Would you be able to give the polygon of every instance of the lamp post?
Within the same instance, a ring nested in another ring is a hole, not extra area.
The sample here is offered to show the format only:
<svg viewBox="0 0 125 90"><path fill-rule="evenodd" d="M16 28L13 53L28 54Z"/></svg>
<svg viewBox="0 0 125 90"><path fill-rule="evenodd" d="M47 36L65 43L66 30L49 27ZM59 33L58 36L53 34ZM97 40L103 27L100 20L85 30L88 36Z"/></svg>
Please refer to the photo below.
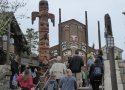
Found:
<svg viewBox="0 0 125 90"><path fill-rule="evenodd" d="M108 54L110 62L110 68L111 80L112 86L112 90L118 90L117 83L116 71L115 66L114 52L114 37L110 36L107 36L106 38L108 51Z"/></svg>

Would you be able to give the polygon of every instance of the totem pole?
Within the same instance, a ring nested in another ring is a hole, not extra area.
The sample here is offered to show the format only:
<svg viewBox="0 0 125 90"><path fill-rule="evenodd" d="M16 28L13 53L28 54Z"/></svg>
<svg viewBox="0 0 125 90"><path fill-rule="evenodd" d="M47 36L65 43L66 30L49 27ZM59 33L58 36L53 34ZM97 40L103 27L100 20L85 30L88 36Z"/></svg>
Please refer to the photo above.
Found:
<svg viewBox="0 0 125 90"><path fill-rule="evenodd" d="M51 19L51 23L52 21L54 27L55 22L55 18L54 14L48 13L49 8L48 3L48 1L46 0L41 0L39 3L39 12L32 12L32 25L35 20L37 16L39 19L39 50L38 48L39 52L39 60L40 64L46 64L44 65L48 64L49 56L49 34L48 36L49 30L49 26L48 19Z"/></svg>

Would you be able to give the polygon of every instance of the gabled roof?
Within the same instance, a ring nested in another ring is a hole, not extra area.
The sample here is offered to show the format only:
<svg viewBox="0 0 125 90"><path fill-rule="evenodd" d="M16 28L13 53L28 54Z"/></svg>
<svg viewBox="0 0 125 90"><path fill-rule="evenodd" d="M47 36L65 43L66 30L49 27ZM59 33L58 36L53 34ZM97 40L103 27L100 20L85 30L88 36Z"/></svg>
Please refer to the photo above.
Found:
<svg viewBox="0 0 125 90"><path fill-rule="evenodd" d="M123 49L120 48L116 46L114 46L114 48L120 50L118 51L123 52ZM103 49L107 48L106 47L106 45L101 48Z"/></svg>
<svg viewBox="0 0 125 90"><path fill-rule="evenodd" d="M74 19L69 19L71 20L68 20L60 23L63 24L73 21L78 23L84 26L86 26L84 24Z"/></svg>
<svg viewBox="0 0 125 90"><path fill-rule="evenodd" d="M5 16L5 18L3 18L3 20L1 20L1 23L3 22L3 23L5 23L5 21L8 21L9 19L12 20L10 21L11 22L11 26L10 25L11 29L10 29L10 32L11 32L11 37L13 37L15 42L18 44L19 47L20 47L20 49L23 51L24 48L28 48L26 47L28 43L27 43L26 39L21 29L20 29L20 27L14 15L14 13L11 12L3 12L3 13L0 13L0 18L2 18L3 16ZM8 26L8 22L7 22L7 24L5 25L5 28L3 28L4 29L7 30L8 27L7 26ZM26 51L28 52L27 50ZM11 18L11 19L10 18ZM25 50L24 50L25 51Z"/></svg>

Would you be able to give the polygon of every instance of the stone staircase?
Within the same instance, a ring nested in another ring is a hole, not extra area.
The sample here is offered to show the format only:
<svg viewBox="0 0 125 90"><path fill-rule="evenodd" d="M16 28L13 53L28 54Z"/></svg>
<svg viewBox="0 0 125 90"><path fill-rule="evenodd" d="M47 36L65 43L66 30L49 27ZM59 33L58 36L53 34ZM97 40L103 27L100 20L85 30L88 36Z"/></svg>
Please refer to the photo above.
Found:
<svg viewBox="0 0 125 90"><path fill-rule="evenodd" d="M90 87L81 87L77 90L92 90L92 88ZM103 86L100 86L100 90L103 90L102 87Z"/></svg>
<svg viewBox="0 0 125 90"><path fill-rule="evenodd" d="M6 68L2 65L0 65L0 90L9 90L9 83L11 72L10 74L9 70L5 69ZM4 70L3 71L3 69L4 69Z"/></svg>
<svg viewBox="0 0 125 90"><path fill-rule="evenodd" d="M124 90L125 90L125 60L119 60L118 62L120 70L120 73L123 85Z"/></svg>
<svg viewBox="0 0 125 90"><path fill-rule="evenodd" d="M9 90L9 81L10 77L9 76L5 76L1 81L0 79L0 90Z"/></svg>

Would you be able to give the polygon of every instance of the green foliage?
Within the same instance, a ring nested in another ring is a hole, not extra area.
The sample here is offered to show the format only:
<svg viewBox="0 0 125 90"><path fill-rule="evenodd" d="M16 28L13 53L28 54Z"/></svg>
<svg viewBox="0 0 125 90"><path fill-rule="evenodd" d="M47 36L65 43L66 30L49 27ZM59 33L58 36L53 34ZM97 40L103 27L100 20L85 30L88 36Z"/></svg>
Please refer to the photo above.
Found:
<svg viewBox="0 0 125 90"><path fill-rule="evenodd" d="M23 1L25 0L19 1L21 0L12 0L14 1L10 0L0 0L0 12L13 12L14 13L15 12L20 8L25 6L27 4Z"/></svg>
<svg viewBox="0 0 125 90"><path fill-rule="evenodd" d="M6 33L8 21L9 21L10 13L6 13L4 12L0 14L0 35L2 35Z"/></svg>
<svg viewBox="0 0 125 90"><path fill-rule="evenodd" d="M115 60L120 60L122 59L118 56L116 56Z"/></svg>
<svg viewBox="0 0 125 90"><path fill-rule="evenodd" d="M31 53L33 48L34 50L36 47L37 45L38 47L38 31L34 31L34 29L30 28L28 28L26 32L25 36L28 42L30 49Z"/></svg>
<svg viewBox="0 0 125 90"><path fill-rule="evenodd" d="M13 0L0 0L0 35L2 35L6 33L8 23L10 23L12 16L11 18L11 14L16 12L19 8L23 7L27 4L23 1L25 0L22 1L16 0L11 1ZM13 12L11 13L6 13L8 12Z"/></svg>

